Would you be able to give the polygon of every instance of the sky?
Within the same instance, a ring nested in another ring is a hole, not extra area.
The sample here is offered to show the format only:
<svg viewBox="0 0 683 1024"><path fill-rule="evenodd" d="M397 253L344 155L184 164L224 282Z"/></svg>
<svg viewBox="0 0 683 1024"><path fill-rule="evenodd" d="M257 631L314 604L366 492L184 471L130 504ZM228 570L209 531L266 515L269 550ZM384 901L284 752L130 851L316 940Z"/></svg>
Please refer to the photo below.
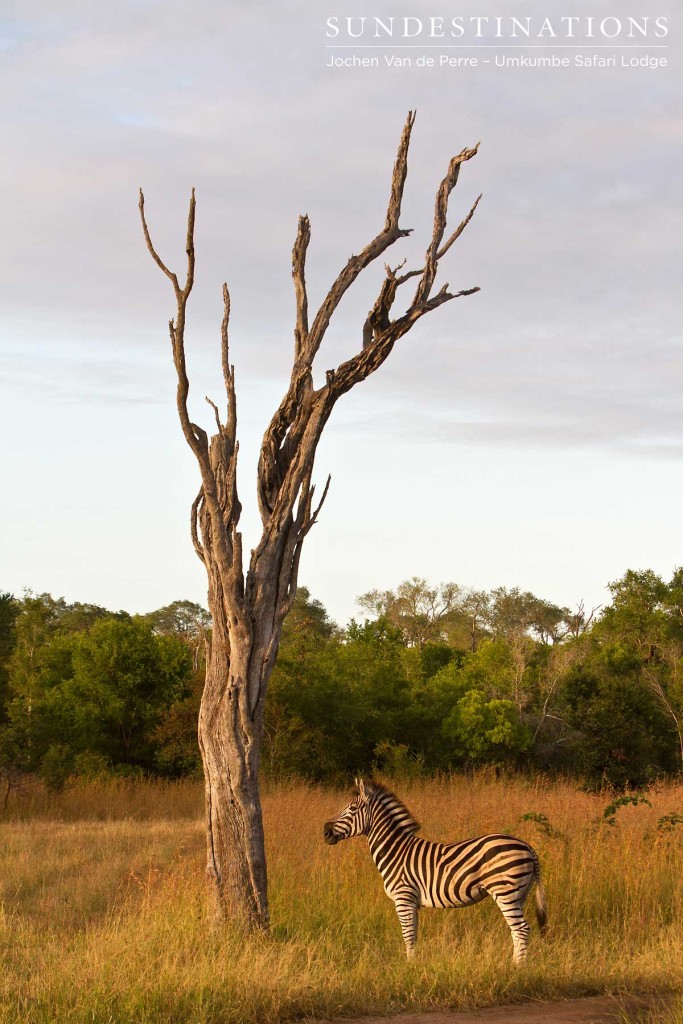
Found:
<svg viewBox="0 0 683 1024"><path fill-rule="evenodd" d="M390 252L392 262L418 266L430 235L435 191L453 154L481 140L478 156L464 166L451 200L449 223L457 224L481 191L484 198L466 231L444 259L438 282L482 291L447 304L420 321L376 374L338 402L317 454L316 479L333 478L328 499L304 550L300 579L342 624L359 613L356 596L416 576L483 589L514 585L565 606L605 604L608 584L630 568L651 568L666 577L681 563L683 354L681 336L681 21L671 0L584 0L569 12L594 19L591 39L582 20L571 38L561 33L558 5L547 0L463 0L464 36L427 34L430 17L450 28L452 6L419 0L353 3L115 0L105 5L89 0L5 0L0 17L0 128L4 142L0 255L0 591L24 589L141 613L182 598L206 603L206 581L188 536L189 507L198 489L198 472L177 421L167 323L174 311L174 296L144 246L136 204L141 185L154 242L167 264L182 272L188 196L197 189L197 276L186 335L193 418L210 428L213 416L203 396L222 402L219 341L222 281L232 296L231 349L237 380L242 524L247 552L258 540L255 486L258 443L288 381L293 345L294 307L290 257L299 213L308 212L313 229L307 268L310 306L317 306L349 255L363 247L382 227L397 144L408 110L417 110L401 224L415 231ZM370 267L338 309L317 363L316 379L360 348L363 321L384 274ZM567 68L501 67L495 61L516 56L569 58ZM476 56L478 66L420 66L417 58ZM526 47L510 35L511 17L533 19ZM379 67L327 66L353 56L378 58ZM647 36L626 33L626 16L649 19ZM500 16L500 36L489 23L478 37L470 17ZM374 18L394 20L395 35L373 35ZM614 66L580 66L577 57L614 57ZM655 36L654 17L667 19L667 35ZM339 36L329 36L328 18L338 18Z"/></svg>

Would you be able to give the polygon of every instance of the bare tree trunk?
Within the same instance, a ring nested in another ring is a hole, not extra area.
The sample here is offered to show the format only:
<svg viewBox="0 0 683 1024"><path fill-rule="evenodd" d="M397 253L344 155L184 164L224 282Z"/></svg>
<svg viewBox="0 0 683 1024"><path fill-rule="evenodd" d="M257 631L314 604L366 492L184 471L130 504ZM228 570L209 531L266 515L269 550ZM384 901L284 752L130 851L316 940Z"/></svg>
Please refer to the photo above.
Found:
<svg viewBox="0 0 683 1024"><path fill-rule="evenodd" d="M200 711L198 732L205 779L205 801L207 836L207 873L218 919L231 919L248 930L268 928L267 877L258 777L261 743L260 722L250 723L250 735L243 727L240 703L240 692L249 669L250 652L246 646L227 655L224 624L215 623Z"/></svg>
<svg viewBox="0 0 683 1024"><path fill-rule="evenodd" d="M211 437L189 417L184 339L187 302L194 283L195 195L192 191L186 235L187 272L184 286L156 253L147 227L142 190L139 205L146 245L156 264L171 281L176 299L176 317L168 324L177 378L177 409L183 434L197 461L202 483L191 510L191 534L195 551L207 570L212 631L198 730L205 777L207 836L207 872L218 916L250 930L268 928L267 878L258 780L267 686L277 653L283 620L295 598L302 543L314 524L327 493L329 477L320 502L314 507L313 467L318 442L337 399L380 367L398 341L422 316L454 298L475 293L478 287L450 293L446 284L432 294L439 263L473 217L480 196L452 234L444 241L449 197L458 180L461 165L476 154L477 146L453 157L436 194L434 221L423 267L401 273L385 264L386 276L359 335L359 352L327 373L325 386L314 389L312 366L331 319L343 297L362 271L408 232L399 223L414 113L408 114L395 161L384 228L356 255L351 256L336 278L309 327L305 267L311 230L307 216L300 217L291 260L296 303L293 365L289 386L264 435L258 464L257 493L263 533L244 573L241 535L237 529L241 511L236 484L238 446L234 370L229 360L228 330L230 302L227 286L223 285L224 315L221 330L221 356L227 403L226 419L211 400L217 432ZM394 320L390 315L400 286L416 278L416 291L404 312Z"/></svg>

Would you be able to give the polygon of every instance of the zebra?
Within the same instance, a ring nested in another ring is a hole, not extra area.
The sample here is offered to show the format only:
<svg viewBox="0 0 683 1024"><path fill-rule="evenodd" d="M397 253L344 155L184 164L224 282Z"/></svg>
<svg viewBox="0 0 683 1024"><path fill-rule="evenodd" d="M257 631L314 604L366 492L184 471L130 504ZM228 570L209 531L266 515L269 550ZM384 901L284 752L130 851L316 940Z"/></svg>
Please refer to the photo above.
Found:
<svg viewBox="0 0 683 1024"><path fill-rule="evenodd" d="M514 962L519 963L526 958L530 929L523 912L525 901L535 881L535 911L541 935L545 934L547 927L547 907L537 854L527 842L509 835L490 834L454 843L433 842L416 836L420 825L399 798L382 784L372 781L356 780L356 796L336 817L324 824L323 832L325 843L333 845L344 839L363 834L367 836L370 852L383 880L385 892L394 902L402 931L408 959L413 958L418 926L419 907L462 907L480 902L488 895L496 902L511 930Z"/></svg>

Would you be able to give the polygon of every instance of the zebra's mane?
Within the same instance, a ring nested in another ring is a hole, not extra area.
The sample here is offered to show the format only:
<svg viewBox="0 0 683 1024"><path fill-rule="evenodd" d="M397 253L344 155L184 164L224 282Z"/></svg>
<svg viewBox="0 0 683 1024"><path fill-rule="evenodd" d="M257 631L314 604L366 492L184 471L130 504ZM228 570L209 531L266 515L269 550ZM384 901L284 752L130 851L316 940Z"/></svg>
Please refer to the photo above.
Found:
<svg viewBox="0 0 683 1024"><path fill-rule="evenodd" d="M413 834L419 831L421 827L419 823L400 799L384 785L373 780L365 783L365 789L381 807L395 829L407 834Z"/></svg>

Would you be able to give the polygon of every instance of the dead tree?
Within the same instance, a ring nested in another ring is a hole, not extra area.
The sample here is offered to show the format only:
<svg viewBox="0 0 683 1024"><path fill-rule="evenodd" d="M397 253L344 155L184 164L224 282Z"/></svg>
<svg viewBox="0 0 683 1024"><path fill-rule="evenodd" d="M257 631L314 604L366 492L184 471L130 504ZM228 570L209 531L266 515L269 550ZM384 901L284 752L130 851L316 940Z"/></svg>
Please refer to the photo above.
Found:
<svg viewBox="0 0 683 1024"><path fill-rule="evenodd" d="M172 283L177 307L169 328L177 380L177 409L183 434L197 461L202 484L191 508L191 534L194 547L207 572L212 631L198 730L205 777L208 875L219 915L249 930L268 927L267 881L258 775L268 681L277 655L282 623L294 600L302 545L318 516L329 486L329 477L319 501L314 502L313 467L318 442L336 401L381 366L395 344L421 317L454 298L475 293L478 287L450 293L448 284L433 292L439 262L471 221L480 196L457 228L446 238L447 206L463 164L477 153L477 145L453 157L437 192L432 233L423 267L405 271L385 265L385 277L359 336L359 352L327 373L324 386L314 388L312 366L334 312L362 271L411 230L399 227L410 138L415 116L411 111L406 120L395 161L384 227L359 254L349 257L310 323L304 265L311 235L308 216L301 216L291 258L296 303L293 364L289 386L264 434L258 463L257 492L263 531L245 572L239 523L241 508L236 485L238 448L234 366L230 364L228 336L230 301L227 285L223 285L224 312L221 331L221 352L227 407L224 417L212 401L216 431L211 437L189 417L185 349L186 310L195 275L195 194L191 194L186 239L187 269L183 285L154 249L146 221L142 190L139 205L145 240L152 258ZM416 283L415 293L402 314L391 318L398 290L412 280Z"/></svg>

